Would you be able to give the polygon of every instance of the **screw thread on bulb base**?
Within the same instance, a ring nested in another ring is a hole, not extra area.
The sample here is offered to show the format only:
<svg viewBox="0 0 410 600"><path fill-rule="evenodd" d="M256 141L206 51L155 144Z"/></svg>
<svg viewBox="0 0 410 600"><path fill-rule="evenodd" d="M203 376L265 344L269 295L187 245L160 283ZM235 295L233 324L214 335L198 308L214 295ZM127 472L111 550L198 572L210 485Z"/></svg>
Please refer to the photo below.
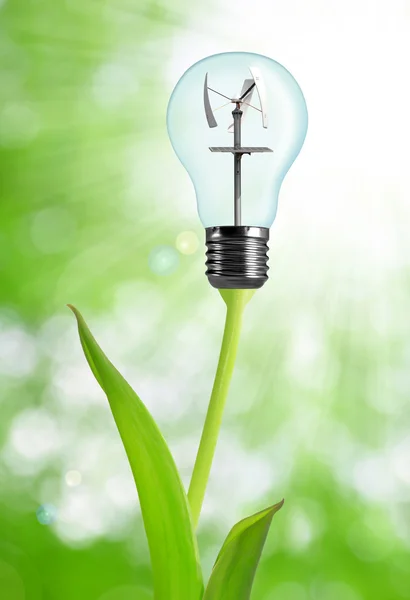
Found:
<svg viewBox="0 0 410 600"><path fill-rule="evenodd" d="M221 226L206 228L207 259L206 263L207 269L206 274L211 285L219 289L256 289L261 287L268 278L267 253L268 249L269 229L264 227L242 226Z"/></svg>

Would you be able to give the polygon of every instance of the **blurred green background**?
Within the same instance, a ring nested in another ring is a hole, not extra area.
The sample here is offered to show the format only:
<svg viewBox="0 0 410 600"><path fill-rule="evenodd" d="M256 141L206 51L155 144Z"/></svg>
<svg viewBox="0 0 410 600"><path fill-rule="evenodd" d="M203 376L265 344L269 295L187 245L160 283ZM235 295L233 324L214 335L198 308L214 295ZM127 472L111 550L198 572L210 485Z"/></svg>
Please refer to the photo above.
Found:
<svg viewBox="0 0 410 600"><path fill-rule="evenodd" d="M81 309L101 345L141 396L157 420L188 483L215 370L224 319L224 304L204 276L204 233L196 214L194 190L169 145L164 118L169 95L184 70L198 59L219 51L240 50L265 53L288 67L305 91L311 125L304 148L282 188L278 216L271 233L270 280L247 307L238 361L199 532L200 550L206 576L231 525L242 517L286 497L285 507L275 518L255 583L254 600L398 600L410 598L410 224L408 155L410 90L407 79L410 44L410 8L401 0L382 1L266 0L226 2L127 0L0 0L0 600L142 600L151 580L148 551L131 474L105 399L87 369L67 301Z"/></svg>

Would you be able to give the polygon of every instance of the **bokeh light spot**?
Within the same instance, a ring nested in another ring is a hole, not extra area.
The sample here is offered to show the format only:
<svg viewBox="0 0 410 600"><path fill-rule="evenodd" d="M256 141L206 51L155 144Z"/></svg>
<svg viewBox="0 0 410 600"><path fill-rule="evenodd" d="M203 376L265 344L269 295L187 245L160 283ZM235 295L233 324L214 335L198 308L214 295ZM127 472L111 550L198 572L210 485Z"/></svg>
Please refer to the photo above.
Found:
<svg viewBox="0 0 410 600"><path fill-rule="evenodd" d="M76 225L70 213L62 207L50 207L36 213L32 221L30 233L33 244L39 251L45 254L55 254L67 249L74 240L76 229Z"/></svg>
<svg viewBox="0 0 410 600"><path fill-rule="evenodd" d="M106 435L102 440L103 444L94 445L94 450L98 452L87 465L82 465L82 470L88 473L87 481L83 485L71 488L65 487L58 503L58 520L55 527L55 532L64 543L72 547L86 547L98 538L106 536L115 539L124 534L130 522L130 514L135 515L138 504L135 499L135 490L132 496L133 503L125 507L124 502L118 511L103 486L106 475L102 466L106 467L106 473L115 471L116 457L115 446L111 446L108 452ZM95 452L90 447L82 446L79 456L84 456L86 461L90 459L89 453ZM100 476L97 469L100 468Z"/></svg>
<svg viewBox="0 0 410 600"><path fill-rule="evenodd" d="M311 520L302 508L296 508L290 512L288 524L287 540L287 544L290 550L296 552L303 552L308 547L315 535L313 524Z"/></svg>
<svg viewBox="0 0 410 600"><path fill-rule="evenodd" d="M51 504L42 504L37 510L36 514L38 522L43 525L50 525L56 521L57 515L57 510L55 506Z"/></svg>
<svg viewBox="0 0 410 600"><path fill-rule="evenodd" d="M362 496L369 500L385 501L393 499L396 495L397 491L397 481L388 459L381 453L374 453L359 459L353 469L353 485Z"/></svg>
<svg viewBox="0 0 410 600"><path fill-rule="evenodd" d="M176 239L176 247L181 254L189 255L194 254L197 250L199 246L199 241L197 236L195 232L191 231L184 231L179 234Z"/></svg>
<svg viewBox="0 0 410 600"><path fill-rule="evenodd" d="M176 271L179 265L179 256L176 250L170 246L164 245L154 248L150 253L148 261L151 271L158 275L165 276L169 275Z"/></svg>
<svg viewBox="0 0 410 600"><path fill-rule="evenodd" d="M21 328L17 326L13 326L8 328L4 328L0 333L0 374L19 378L27 376L35 369L37 364L36 347L34 340Z"/></svg>
<svg viewBox="0 0 410 600"><path fill-rule="evenodd" d="M117 473L106 481L104 488L104 492L108 500L120 510L129 512L134 510L136 508L135 491L135 485L132 477L121 473Z"/></svg>
<svg viewBox="0 0 410 600"><path fill-rule="evenodd" d="M76 470L70 470L66 473L65 478L66 484L70 487L75 487L81 484L82 478L82 476L80 472Z"/></svg>
<svg viewBox="0 0 410 600"><path fill-rule="evenodd" d="M403 440L394 448L392 458L392 464L393 470L397 477L405 484L410 485L410 436L408 436Z"/></svg>
<svg viewBox="0 0 410 600"><path fill-rule="evenodd" d="M11 426L9 440L12 448L16 452L23 458L32 462L36 462L49 459L51 454L60 448L62 441L59 429L56 422L48 412L42 409L27 409L16 416Z"/></svg>

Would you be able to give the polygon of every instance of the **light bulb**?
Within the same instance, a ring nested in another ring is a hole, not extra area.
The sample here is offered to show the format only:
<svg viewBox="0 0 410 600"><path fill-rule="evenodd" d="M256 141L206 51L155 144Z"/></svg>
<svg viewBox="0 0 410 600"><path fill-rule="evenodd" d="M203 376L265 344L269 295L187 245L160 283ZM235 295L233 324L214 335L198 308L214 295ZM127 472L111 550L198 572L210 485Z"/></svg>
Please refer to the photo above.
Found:
<svg viewBox="0 0 410 600"><path fill-rule="evenodd" d="M240 52L229 52L210 56L194 64L182 76L172 92L167 111L167 127L172 146L192 180L196 194L199 215L206 232L207 254L207 273L210 283L216 288L259 288L267 279L267 258L269 231L277 212L278 196L283 179L300 151L307 132L307 109L302 91L290 72L277 62L263 55Z"/></svg>

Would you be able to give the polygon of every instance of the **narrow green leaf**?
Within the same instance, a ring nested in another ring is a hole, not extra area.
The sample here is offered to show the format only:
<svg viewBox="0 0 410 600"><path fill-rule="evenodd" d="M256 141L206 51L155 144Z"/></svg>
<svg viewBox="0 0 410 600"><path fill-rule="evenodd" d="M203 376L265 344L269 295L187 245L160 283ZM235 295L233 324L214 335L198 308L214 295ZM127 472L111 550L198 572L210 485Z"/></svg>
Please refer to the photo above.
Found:
<svg viewBox="0 0 410 600"><path fill-rule="evenodd" d="M284 500L241 521L234 526L228 535L216 560L203 600L249 600L254 577L273 516L283 505Z"/></svg>
<svg viewBox="0 0 410 600"><path fill-rule="evenodd" d="M81 343L87 360L94 375L107 396L116 423L125 448L137 487L146 532L148 540L153 571L155 600L201 600L203 592L203 586L196 541L193 531L187 497L169 449L150 413L137 395L104 354L95 340L78 310L70 306L77 319Z"/></svg>

